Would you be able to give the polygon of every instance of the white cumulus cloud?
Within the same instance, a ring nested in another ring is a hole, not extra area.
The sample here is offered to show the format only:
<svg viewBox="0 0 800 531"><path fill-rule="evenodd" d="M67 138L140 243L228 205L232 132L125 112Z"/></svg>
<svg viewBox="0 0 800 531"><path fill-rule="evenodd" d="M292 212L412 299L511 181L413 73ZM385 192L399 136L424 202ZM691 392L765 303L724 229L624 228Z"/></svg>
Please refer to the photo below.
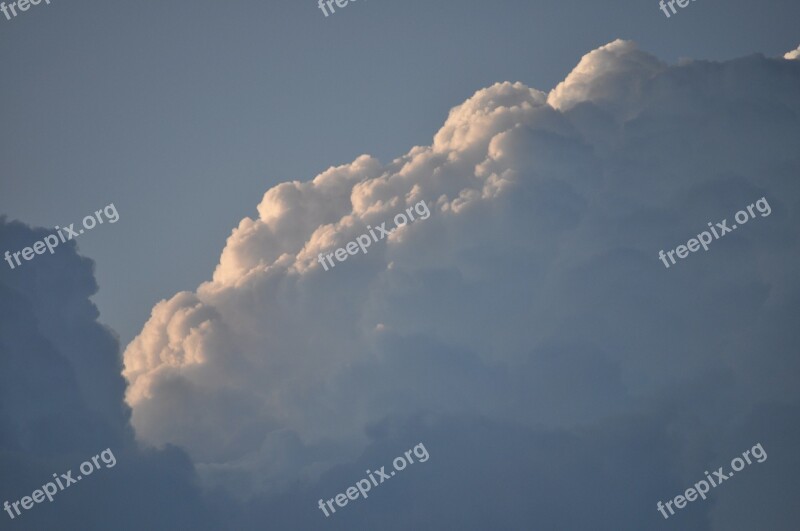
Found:
<svg viewBox="0 0 800 531"><path fill-rule="evenodd" d="M714 418L707 430L735 424L735 416L715 416L716 408L748 407L771 401L797 404L796 362L786 313L796 311L798 254L797 224L800 123L799 69L779 59L752 57L721 63L693 61L671 66L619 39L584 56L572 72L549 93L508 81L482 89L453 109L429 146L418 146L385 165L367 155L302 182L283 183L266 192L254 218L244 218L229 237L211 281L156 305L145 327L124 353L127 399L138 438L152 444L176 443L188 452L207 481L246 493L276 489L300 477L311 478L359 454L368 443L367 427L386 418L423 413L467 415L524 425L570 430L675 405L674 389L681 389L680 402L698 399L696 414ZM656 257L659 250L673 248L764 195L774 211L667 270ZM330 252L424 199L432 213L325 272L317 261L319 253ZM725 377L731 385L710 399L705 381ZM702 431L686 435L687 444L712 444Z"/></svg>

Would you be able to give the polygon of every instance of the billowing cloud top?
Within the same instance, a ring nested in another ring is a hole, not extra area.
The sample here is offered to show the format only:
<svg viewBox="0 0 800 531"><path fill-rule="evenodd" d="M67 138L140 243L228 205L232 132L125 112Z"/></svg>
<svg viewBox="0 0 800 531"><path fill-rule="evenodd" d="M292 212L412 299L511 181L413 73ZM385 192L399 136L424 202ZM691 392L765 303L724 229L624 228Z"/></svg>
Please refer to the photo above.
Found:
<svg viewBox="0 0 800 531"><path fill-rule="evenodd" d="M791 415L771 409L775 404L798 406L796 333L790 317L798 311L798 192L800 124L800 63L754 56L721 63L698 61L669 65L619 39L586 55L564 81L548 93L506 81L481 90L452 110L430 146L419 146L386 165L365 154L348 164L328 169L309 182L282 183L265 193L255 218L244 218L229 237L212 280L157 304L142 331L124 352L127 398L138 438L153 444L175 443L186 449L207 481L243 494L278 491L300 478L313 479L360 454L369 445L371 425L419 414L491 422L500 440L504 426L570 432L591 455L584 429L619 440L638 467L653 445L621 435L629 430L672 438L655 469L676 490L731 449L713 431L741 434L752 424L750 412L760 407L779 420ZM764 196L772 212L666 270L656 256L660 249L671 249ZM316 260L423 199L430 206L431 218L410 224L326 272ZM740 515L735 499L722 497L712 519L721 528ZM670 466L681 456L687 470Z"/></svg>

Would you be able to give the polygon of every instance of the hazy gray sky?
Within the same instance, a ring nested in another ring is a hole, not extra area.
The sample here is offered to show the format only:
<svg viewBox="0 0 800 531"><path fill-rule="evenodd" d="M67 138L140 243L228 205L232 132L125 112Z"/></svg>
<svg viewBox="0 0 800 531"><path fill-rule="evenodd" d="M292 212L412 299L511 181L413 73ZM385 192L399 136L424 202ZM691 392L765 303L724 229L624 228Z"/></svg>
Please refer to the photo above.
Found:
<svg viewBox="0 0 800 531"><path fill-rule="evenodd" d="M101 316L127 343L140 329L154 303L180 289L192 289L208 278L228 234L271 186L286 180L307 180L323 170L367 152L386 163L416 145L428 144L450 109L481 88L498 81L520 81L545 92L558 83L587 51L618 38L630 39L667 62L684 57L718 60L759 52L776 57L797 46L800 4L792 1L698 0L668 20L653 2L639 0L599 2L565 0L476 2L361 0L326 18L312 1L241 1L223 4L206 0L152 4L67 0L33 7L10 22L0 18L0 107L1 139L0 212L30 224L50 227L74 221L114 201L122 221L77 240L82 252L96 260Z"/></svg>

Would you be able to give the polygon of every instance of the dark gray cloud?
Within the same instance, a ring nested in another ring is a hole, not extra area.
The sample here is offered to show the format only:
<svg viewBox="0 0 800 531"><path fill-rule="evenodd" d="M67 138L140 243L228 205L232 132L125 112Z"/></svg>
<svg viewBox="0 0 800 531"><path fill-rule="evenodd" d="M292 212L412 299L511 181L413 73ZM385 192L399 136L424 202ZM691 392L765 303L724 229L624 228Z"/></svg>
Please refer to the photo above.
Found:
<svg viewBox="0 0 800 531"><path fill-rule="evenodd" d="M0 503L18 501L52 479L52 474L72 471L75 478L81 463L109 447L118 464L104 469L56 494L52 503L45 500L13 519L1 512L2 529L37 530L62 528L75 530L222 529L196 484L194 468L184 452L174 447L160 451L139 449L129 425L130 412L123 402L124 382L122 378L119 346L112 332L97 322L98 312L89 297L97 291L91 260L78 255L74 244L61 245L54 255L44 254L12 270L4 263L0 271ZM14 251L24 248L50 232L0 218L0 247Z"/></svg>

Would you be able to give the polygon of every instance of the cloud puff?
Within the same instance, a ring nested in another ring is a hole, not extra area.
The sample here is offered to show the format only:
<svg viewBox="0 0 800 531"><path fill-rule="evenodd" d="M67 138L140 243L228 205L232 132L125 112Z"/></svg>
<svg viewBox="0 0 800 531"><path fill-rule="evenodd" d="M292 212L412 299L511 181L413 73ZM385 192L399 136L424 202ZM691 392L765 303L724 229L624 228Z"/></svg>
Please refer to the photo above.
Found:
<svg viewBox="0 0 800 531"><path fill-rule="evenodd" d="M665 65L652 56L637 49L633 42L619 39L585 55L569 75L550 92L547 101L553 108L564 111L582 103L590 102L595 106L613 109L618 114L624 114L624 108L637 102L645 83L664 69ZM627 98L620 98L619 94L626 94Z"/></svg>
<svg viewBox="0 0 800 531"><path fill-rule="evenodd" d="M795 316L798 309L798 142L800 138L800 66L756 55L721 63L694 61L669 66L625 41L616 41L589 53L550 94L515 83L499 83L481 90L451 112L430 146L418 146L386 165L366 155L305 182L284 183L266 192L254 218L244 218L231 233L211 281L157 304L139 336L124 351L127 399L138 438L152 444L178 444L187 451L207 482L243 496L270 494L273 511L307 510L285 502L287 493L335 494L331 475L378 444L371 426L419 414L464 423L440 445L440 453L464 454L471 424L497 452L480 476L457 477L475 491L526 453L561 452L555 462L610 462L592 470L594 489L656 471L641 513L658 519L654 506L693 484L711 464L749 448L762 436L751 416L759 407L781 423L792 417L779 408L798 406ZM755 220L667 270L657 258L658 250L672 248L762 197L768 199L773 214ZM327 272L316 260L423 199L433 212ZM538 517L552 526L614 528L632 508L620 502L610 514L575 515L546 495ZM691 509L686 529L726 528L729 521L710 503ZM520 505L494 505L510 529L530 519ZM755 492L745 480L719 495L720 503ZM530 434L530 444L510 444L504 436L516 431ZM651 443L668 433L670 444L648 459ZM789 437L770 430L770 445L783 446ZM422 438L408 425L397 441ZM534 459L524 470L532 474L548 465ZM792 509L772 504L777 522ZM614 443L592 445L594 435L603 433ZM618 444L632 459L608 456ZM570 503L585 503L593 494L588 489ZM647 517L636 514L634 527L648 527ZM458 465L451 461L443 475L458 474ZM641 428L653 438L632 437Z"/></svg>
<svg viewBox="0 0 800 531"><path fill-rule="evenodd" d="M784 56L785 59L790 59L788 60L796 59L800 58L800 46L798 46L798 48L789 52L787 52Z"/></svg>

